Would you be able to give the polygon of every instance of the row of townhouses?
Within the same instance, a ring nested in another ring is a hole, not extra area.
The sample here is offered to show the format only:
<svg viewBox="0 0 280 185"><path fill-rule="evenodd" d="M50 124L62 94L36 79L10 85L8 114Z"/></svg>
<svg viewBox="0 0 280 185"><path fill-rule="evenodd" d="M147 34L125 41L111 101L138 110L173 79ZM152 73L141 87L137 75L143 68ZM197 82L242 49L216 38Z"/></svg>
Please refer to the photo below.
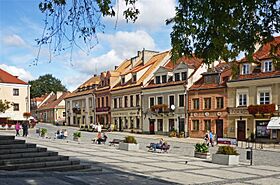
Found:
<svg viewBox="0 0 280 185"><path fill-rule="evenodd" d="M65 97L66 107L66 124L76 126L88 126L92 124L101 124L107 129L110 125L114 130L123 131L129 131L153 134L161 134L165 135L173 131L181 133L186 137L203 137L208 130L213 131L217 137L229 137L244 140L253 135L256 139L280 139L280 121L279 116L280 94L280 70L278 62L274 62L273 57L270 53L271 44L280 44L280 37L275 37L274 41L264 46L254 53L252 62L245 58L236 62L216 62L211 66L204 65L201 59L184 57L175 62L170 60L171 56L170 51L158 52L146 50L139 51L135 57L124 61L112 71L103 72L99 75L95 75ZM276 57L280 57L280 49L274 53Z"/></svg>

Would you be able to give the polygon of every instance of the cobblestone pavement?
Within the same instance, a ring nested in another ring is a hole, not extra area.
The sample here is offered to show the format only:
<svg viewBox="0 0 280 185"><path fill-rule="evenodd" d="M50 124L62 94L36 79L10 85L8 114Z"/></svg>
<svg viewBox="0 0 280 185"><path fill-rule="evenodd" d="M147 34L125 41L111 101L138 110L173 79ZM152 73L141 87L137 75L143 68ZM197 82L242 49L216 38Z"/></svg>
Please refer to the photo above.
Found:
<svg viewBox="0 0 280 185"><path fill-rule="evenodd" d="M161 136L136 135L137 140L142 148L138 151L123 151L113 146L92 144L91 139L95 137L97 133L82 132L82 138L80 143L72 141L72 134L77 128L66 127L69 133L69 139L63 140L53 139L54 134L58 127L51 125L40 124L37 126L48 128L48 131L50 139L44 139L39 137L35 134L35 130L30 130L30 135L26 141L32 143L37 143L41 146L44 146L53 151L57 151L62 155L67 155L81 160L85 163L92 164L93 170L100 167L104 170L101 172L91 171L87 172L57 173L36 173L0 172L0 184L53 184L75 184L79 185L98 184L170 184L174 183L183 184L230 184L234 185L243 184L280 184L279 151L272 151L254 150L254 155L255 159L267 159L264 161L254 161L254 166L248 166L249 162L242 159L244 156L242 148L237 150L241 153L241 164L238 166L225 166L213 164L210 161L198 159L193 157L193 144L201 140L193 139L180 139L163 137L171 144L172 150L168 153L157 153L147 152L145 146L150 142L157 141ZM122 138L128 133L108 133L109 139L118 138ZM6 134L12 132L4 131L0 131L0 134ZM213 146L211 153L215 152L217 148Z"/></svg>

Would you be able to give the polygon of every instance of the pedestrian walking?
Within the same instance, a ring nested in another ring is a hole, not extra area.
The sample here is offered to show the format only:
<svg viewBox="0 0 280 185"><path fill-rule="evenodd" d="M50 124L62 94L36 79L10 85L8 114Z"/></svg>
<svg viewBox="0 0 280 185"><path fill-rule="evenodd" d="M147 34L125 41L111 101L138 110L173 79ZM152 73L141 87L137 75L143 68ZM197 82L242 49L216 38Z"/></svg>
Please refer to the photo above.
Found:
<svg viewBox="0 0 280 185"><path fill-rule="evenodd" d="M204 138L205 142L206 145L209 146L209 131L207 131Z"/></svg>
<svg viewBox="0 0 280 185"><path fill-rule="evenodd" d="M20 124L19 123L18 121L15 126L16 134L16 136L20 136L19 132L21 128Z"/></svg>
<svg viewBox="0 0 280 185"><path fill-rule="evenodd" d="M28 122L23 122L22 126L23 132L23 137L27 137L28 133Z"/></svg>
<svg viewBox="0 0 280 185"><path fill-rule="evenodd" d="M210 143L212 147L214 146L213 139L213 134L211 130L209 134Z"/></svg>

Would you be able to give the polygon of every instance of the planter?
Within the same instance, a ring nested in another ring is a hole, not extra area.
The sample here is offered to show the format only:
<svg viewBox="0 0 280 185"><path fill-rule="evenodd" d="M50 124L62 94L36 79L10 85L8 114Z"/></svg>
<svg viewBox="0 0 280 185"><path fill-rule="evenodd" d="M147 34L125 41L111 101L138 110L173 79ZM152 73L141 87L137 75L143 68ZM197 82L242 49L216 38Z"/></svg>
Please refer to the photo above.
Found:
<svg viewBox="0 0 280 185"><path fill-rule="evenodd" d="M119 142L119 149L121 150L132 151L139 150L139 144L129 143L125 143L121 142L120 144Z"/></svg>
<svg viewBox="0 0 280 185"><path fill-rule="evenodd" d="M195 152L194 157L205 159L211 158L209 157L211 156L209 152L205 153L199 152Z"/></svg>
<svg viewBox="0 0 280 185"><path fill-rule="evenodd" d="M212 157L212 162L216 164L227 165L238 165L239 163L239 155L233 155L217 154L213 154Z"/></svg>
<svg viewBox="0 0 280 185"><path fill-rule="evenodd" d="M80 142L80 137L73 137L73 140L79 142Z"/></svg>

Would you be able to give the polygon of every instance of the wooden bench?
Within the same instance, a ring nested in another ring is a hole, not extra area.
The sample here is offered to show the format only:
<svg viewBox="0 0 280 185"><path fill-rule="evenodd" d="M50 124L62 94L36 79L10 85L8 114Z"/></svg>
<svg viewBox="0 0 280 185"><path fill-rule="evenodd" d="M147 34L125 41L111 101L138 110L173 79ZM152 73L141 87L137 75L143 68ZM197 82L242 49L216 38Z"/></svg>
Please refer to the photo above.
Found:
<svg viewBox="0 0 280 185"><path fill-rule="evenodd" d="M165 152L167 153L170 148L170 145L166 145L164 144L160 146L159 146L155 143L150 143L150 145L145 147L149 148L149 151L154 151L154 145L156 145L156 151L159 150L160 150L160 152L164 153L162 152L166 153Z"/></svg>
<svg viewBox="0 0 280 185"><path fill-rule="evenodd" d="M113 140L109 142L109 146L113 145L114 146L119 144L119 143L124 141L125 140L117 139L113 139Z"/></svg>

